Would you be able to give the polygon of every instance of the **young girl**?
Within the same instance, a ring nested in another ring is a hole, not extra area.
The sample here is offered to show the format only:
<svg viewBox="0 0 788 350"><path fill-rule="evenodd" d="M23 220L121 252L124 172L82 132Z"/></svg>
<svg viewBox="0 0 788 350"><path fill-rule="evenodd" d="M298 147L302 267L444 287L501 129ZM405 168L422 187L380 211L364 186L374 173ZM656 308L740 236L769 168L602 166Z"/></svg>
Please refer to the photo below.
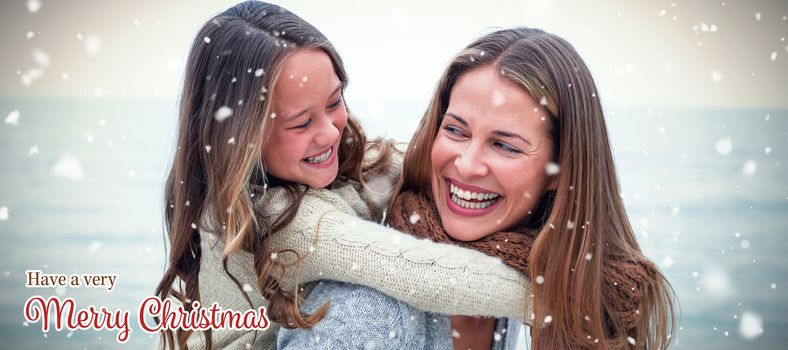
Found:
<svg viewBox="0 0 788 350"><path fill-rule="evenodd" d="M174 297L189 311L191 301L198 300L205 306L217 301L224 309L244 310L266 305L269 318L285 327L311 327L325 314L326 304L311 314L299 312L299 282L328 279L368 285L422 309L454 314L509 316L524 319L529 312L523 303L529 286L520 274L490 257L474 251L414 238L376 224L386 203L364 189L364 181L376 177L393 182L397 179L401 161L390 143L379 141L367 144L360 126L345 106L343 92L348 80L341 61L332 45L316 28L279 6L259 2L243 2L210 19L196 35L188 60L180 110L178 146L166 186L166 224L171 245L167 269L155 293L161 298ZM262 333L225 330L205 331L203 335L181 330L164 333L164 347L273 348L278 325Z"/></svg>

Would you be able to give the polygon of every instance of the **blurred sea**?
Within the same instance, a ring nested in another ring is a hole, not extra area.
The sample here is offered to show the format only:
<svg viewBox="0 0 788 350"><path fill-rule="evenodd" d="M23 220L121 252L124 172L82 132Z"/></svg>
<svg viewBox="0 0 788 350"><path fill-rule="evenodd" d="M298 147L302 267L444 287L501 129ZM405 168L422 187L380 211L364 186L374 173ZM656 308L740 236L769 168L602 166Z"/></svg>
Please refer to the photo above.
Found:
<svg viewBox="0 0 788 350"><path fill-rule="evenodd" d="M0 207L7 208L8 218L0 221L0 349L82 349L111 348L150 349L157 339L134 327L128 344L117 344L114 331L51 331L43 336L38 323L25 325L21 309L26 299L35 294L73 297L81 308L90 304L130 310L133 318L141 301L153 291L163 271L162 187L174 145L176 103L172 100L76 99L33 99L0 97L0 112L4 117L18 109L18 125L0 124ZM788 209L788 110L702 110L607 106L607 120L628 213L645 252L663 268L678 295L682 311L674 349L778 349L788 342L788 263L785 257ZM393 102L353 108L370 136L385 136L407 141L415 128L424 105ZM24 271L31 268L48 273L114 273L119 275L114 292L91 288L25 289Z"/></svg>

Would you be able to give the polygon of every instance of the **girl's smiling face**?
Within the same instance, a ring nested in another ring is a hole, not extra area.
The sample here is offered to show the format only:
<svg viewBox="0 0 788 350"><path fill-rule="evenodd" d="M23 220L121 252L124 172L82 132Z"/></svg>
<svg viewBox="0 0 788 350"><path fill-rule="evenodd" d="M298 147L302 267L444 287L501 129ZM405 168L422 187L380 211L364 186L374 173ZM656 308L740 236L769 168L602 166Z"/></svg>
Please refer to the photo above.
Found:
<svg viewBox="0 0 788 350"><path fill-rule="evenodd" d="M326 187L334 181L338 172L338 152L347 120L347 114L342 95L342 84L334 70L332 63L328 55L320 49L303 49L293 53L284 60L281 72L273 87L272 96L273 115L263 117L272 118L273 125L268 136L263 156L266 171L277 178L318 188Z"/></svg>
<svg viewBox="0 0 788 350"><path fill-rule="evenodd" d="M500 75L492 64L466 72L452 88L449 104L431 149L432 174L431 178L433 195L444 227L449 235L458 240L470 241L526 223L530 219L529 212L536 207L545 192L555 184L545 170L552 158L553 146L549 131L550 115L522 87Z"/></svg>

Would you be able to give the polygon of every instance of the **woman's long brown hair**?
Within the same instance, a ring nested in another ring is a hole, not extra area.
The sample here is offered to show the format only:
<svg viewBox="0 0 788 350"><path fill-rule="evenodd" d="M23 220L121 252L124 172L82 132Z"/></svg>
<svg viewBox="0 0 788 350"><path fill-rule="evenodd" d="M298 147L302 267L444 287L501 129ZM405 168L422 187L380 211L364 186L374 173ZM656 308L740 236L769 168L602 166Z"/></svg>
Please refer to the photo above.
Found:
<svg viewBox="0 0 788 350"><path fill-rule="evenodd" d="M556 190L546 193L533 214L541 229L530 254L530 276L544 276L544 284L533 284L533 299L534 315L525 315L532 320L532 344L535 349L569 348L602 349L632 347L639 349L661 349L669 346L675 323L673 301L675 296L668 281L642 252L628 220L619 192L619 187L599 96L589 69L572 46L561 38L538 29L514 28L494 32L484 36L468 46L452 60L442 77L430 104L406 153L401 180L394 195L409 190L431 193L431 148L447 108L453 86L462 75L479 67L493 65L501 75L521 86L551 114L550 130L554 145L554 160L560 168ZM626 327L615 315L614 305L601 294L605 281L601 270L608 259L623 259L646 266L651 273L646 284L636 327ZM548 314L552 321L544 322Z"/></svg>
<svg viewBox="0 0 788 350"><path fill-rule="evenodd" d="M279 6L257 1L249 1L238 4L208 20L199 31L193 42L187 63L180 105L177 147L165 188L165 225L170 246L166 270L155 292L161 299L173 297L182 302L185 310L191 310L191 301L200 300L198 275L200 270L201 250L200 230L217 234L225 243L223 262L227 273L252 305L237 279L227 271L227 255L238 249L253 252L258 288L269 302L267 312L269 318L285 327L311 327L325 314L327 305L310 315L301 313L298 308L298 286L292 291L283 290L276 279L284 272L278 260L268 259L266 239L290 223L294 217L307 187L267 175L261 158L264 148L282 146L266 144L266 137L271 126L271 94L284 59L297 49L320 49L328 55L344 90L348 80L342 61L334 48L322 33L301 18ZM362 173L373 168L386 167L390 147L384 147L378 142L379 158L361 167L368 144L358 121L350 113L339 151L339 179L363 182ZM253 204L253 197L264 195L268 187L285 187L289 202L284 213L270 222L264 219L266 208ZM162 344L166 348L185 348L190 331L164 331ZM216 116L217 110L228 106L233 113L225 119ZM211 332L205 331L207 349L212 349Z"/></svg>

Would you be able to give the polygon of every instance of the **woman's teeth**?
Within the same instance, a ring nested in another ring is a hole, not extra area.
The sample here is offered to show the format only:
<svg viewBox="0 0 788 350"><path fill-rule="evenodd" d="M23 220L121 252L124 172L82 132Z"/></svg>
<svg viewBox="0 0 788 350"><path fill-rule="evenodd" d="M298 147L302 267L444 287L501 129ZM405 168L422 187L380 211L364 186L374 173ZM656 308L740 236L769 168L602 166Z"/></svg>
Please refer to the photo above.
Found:
<svg viewBox="0 0 788 350"><path fill-rule="evenodd" d="M305 161L309 163L320 163L325 161L331 156L332 150L333 149L328 149L327 151L317 156L304 158L304 162Z"/></svg>
<svg viewBox="0 0 788 350"><path fill-rule="evenodd" d="M489 207L494 204L499 200L500 195L496 193L480 193L463 190L452 184L450 184L451 200L460 207L468 209L483 209Z"/></svg>

